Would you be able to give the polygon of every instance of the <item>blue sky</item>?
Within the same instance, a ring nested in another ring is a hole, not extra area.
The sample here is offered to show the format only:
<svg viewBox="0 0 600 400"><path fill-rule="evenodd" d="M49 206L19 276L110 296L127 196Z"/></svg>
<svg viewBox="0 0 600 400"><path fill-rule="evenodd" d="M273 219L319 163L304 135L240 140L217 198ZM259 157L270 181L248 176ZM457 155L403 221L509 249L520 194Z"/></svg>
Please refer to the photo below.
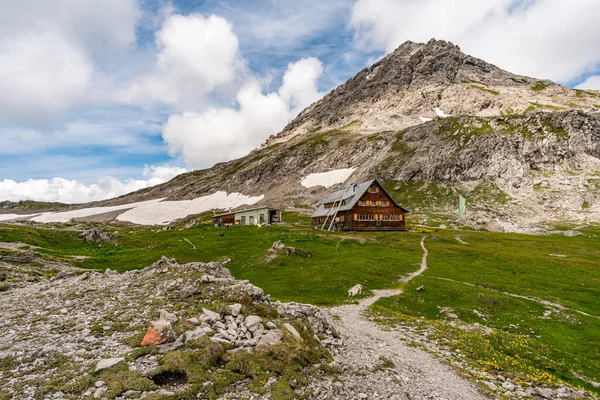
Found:
<svg viewBox="0 0 600 400"><path fill-rule="evenodd" d="M492 0L485 2L470 0L298 0L293 2L281 0L173 0L24 0L20 1L0 0L0 200L33 198L43 200L74 201L94 200L163 181L180 172L204 167L243 155L277 132L303 108L406 40L426 41L433 37L453 41L463 50L513 72L592 89L600 89L600 2L589 0ZM96 188L101 180L112 184L106 194Z"/></svg>

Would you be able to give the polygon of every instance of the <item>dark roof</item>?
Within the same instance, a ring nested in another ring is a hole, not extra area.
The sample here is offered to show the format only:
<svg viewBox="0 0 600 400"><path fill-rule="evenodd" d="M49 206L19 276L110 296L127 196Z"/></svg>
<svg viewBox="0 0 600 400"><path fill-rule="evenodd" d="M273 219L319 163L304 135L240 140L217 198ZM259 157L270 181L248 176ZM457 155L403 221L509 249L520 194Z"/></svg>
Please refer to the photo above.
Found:
<svg viewBox="0 0 600 400"><path fill-rule="evenodd" d="M338 211L340 212L351 210L368 189L376 181L386 195L387 194L394 204L406 212L410 211L401 206L396 202L376 179L366 181L358 184L354 184L346 188L335 191L330 194L310 217L314 218L332 215L336 212L337 207L325 208L324 205L327 204L345 200L346 204L341 206Z"/></svg>
<svg viewBox="0 0 600 400"><path fill-rule="evenodd" d="M213 215L212 218L221 217L227 215L235 214L239 213L252 211L266 209L270 210L281 211L281 209L265 206L263 207L258 207L247 209L240 210L228 212L223 214Z"/></svg>

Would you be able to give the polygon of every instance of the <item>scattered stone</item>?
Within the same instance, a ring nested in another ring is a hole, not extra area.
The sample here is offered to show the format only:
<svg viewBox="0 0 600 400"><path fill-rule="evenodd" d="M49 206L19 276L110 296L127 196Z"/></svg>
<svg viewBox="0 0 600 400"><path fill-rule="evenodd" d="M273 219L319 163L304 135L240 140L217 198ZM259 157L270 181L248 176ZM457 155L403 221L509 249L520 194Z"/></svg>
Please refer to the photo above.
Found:
<svg viewBox="0 0 600 400"><path fill-rule="evenodd" d="M160 319L166 320L172 324L177 322L178 318L177 317L174 313L170 313L164 310L160 310Z"/></svg>
<svg viewBox="0 0 600 400"><path fill-rule="evenodd" d="M96 390L93 395L94 399L101 399L108 390L106 387L101 387L97 389Z"/></svg>
<svg viewBox="0 0 600 400"><path fill-rule="evenodd" d="M230 313L233 317L236 317L240 315L242 309L242 305L238 303L228 306L228 309Z"/></svg>
<svg viewBox="0 0 600 400"><path fill-rule="evenodd" d="M119 363L125 361L125 358L121 357L117 358L112 358L100 360L97 364L95 368L95 372L97 372L110 368Z"/></svg>
<svg viewBox="0 0 600 400"><path fill-rule="evenodd" d="M364 289L362 285L358 284L348 290L348 296L351 297L362 294Z"/></svg>
<svg viewBox="0 0 600 400"><path fill-rule="evenodd" d="M277 325L270 321L266 323L266 328L270 330L275 329L277 329Z"/></svg>
<svg viewBox="0 0 600 400"><path fill-rule="evenodd" d="M199 322L198 318L192 317L194 318L190 318L185 321L192 324L198 324Z"/></svg>
<svg viewBox="0 0 600 400"><path fill-rule="evenodd" d="M552 399L554 394L554 390L550 388L542 388L536 387L534 390L535 393L545 399Z"/></svg>
<svg viewBox="0 0 600 400"><path fill-rule="evenodd" d="M575 237L581 235L582 235L582 233L578 231L574 230L568 230L564 232L563 235L569 237Z"/></svg>
<svg viewBox="0 0 600 400"><path fill-rule="evenodd" d="M113 243L116 235L112 234L108 234L104 232L99 228L92 228L94 229L87 230L80 233L79 236L80 238L84 238L87 243L90 244L101 242L106 242Z"/></svg>
<svg viewBox="0 0 600 400"><path fill-rule="evenodd" d="M258 342L258 346L265 345L274 345L281 344L283 340L284 335L282 331L278 329L274 329L269 331L263 336L261 338Z"/></svg>
<svg viewBox="0 0 600 400"><path fill-rule="evenodd" d="M287 330L297 339L302 340L302 338L298 331L297 331L295 327L288 323L286 323L283 325L286 330Z"/></svg>
<svg viewBox="0 0 600 400"><path fill-rule="evenodd" d="M245 291L249 296L255 300L262 300L264 297L264 290L249 283L245 285Z"/></svg>
<svg viewBox="0 0 600 400"><path fill-rule="evenodd" d="M258 330L262 330L263 329L262 320L260 317L256 316L247 316L244 323L246 327L249 332L254 332Z"/></svg>
<svg viewBox="0 0 600 400"><path fill-rule="evenodd" d="M202 317L201 320L208 322L215 322L220 320L221 318L220 314L212 311L205 308L202 309L204 319Z"/></svg>
<svg viewBox="0 0 600 400"><path fill-rule="evenodd" d="M421 292L425 291L425 290L424 286L420 286L416 288L416 290L417 292Z"/></svg>

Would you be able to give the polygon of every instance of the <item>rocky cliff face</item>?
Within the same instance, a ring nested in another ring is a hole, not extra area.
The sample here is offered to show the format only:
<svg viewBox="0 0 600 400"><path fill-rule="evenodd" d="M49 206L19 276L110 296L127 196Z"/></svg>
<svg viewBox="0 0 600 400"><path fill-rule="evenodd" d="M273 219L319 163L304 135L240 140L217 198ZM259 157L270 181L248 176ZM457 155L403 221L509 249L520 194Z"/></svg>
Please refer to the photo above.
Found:
<svg viewBox="0 0 600 400"><path fill-rule="evenodd" d="M341 182L333 187L300 184L306 176L334 170L355 169L345 184L377 177L392 191L397 200L413 211L412 222L426 222L427 215L443 214L448 221L456 220L456 199L459 193L467 197L468 214L460 217L461 223L493 229L523 230L546 221L558 220L587 222L600 220L600 92L571 89L548 81L515 75L463 53L451 43L433 40L425 44L408 42L306 109L280 133L245 157L179 176L167 183L95 205L111 205L158 198L176 200L197 198L219 190L265 196L262 203L308 213L331 191L341 186Z"/></svg>

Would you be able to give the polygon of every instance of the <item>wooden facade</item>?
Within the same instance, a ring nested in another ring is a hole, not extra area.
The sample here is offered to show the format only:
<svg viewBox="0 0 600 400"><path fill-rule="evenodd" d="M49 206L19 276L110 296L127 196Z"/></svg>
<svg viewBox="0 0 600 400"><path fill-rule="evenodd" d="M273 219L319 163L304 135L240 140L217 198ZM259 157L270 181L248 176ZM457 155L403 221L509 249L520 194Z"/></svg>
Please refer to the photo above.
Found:
<svg viewBox="0 0 600 400"><path fill-rule="evenodd" d="M408 210L398 205L384 189L376 179L356 185L342 191L334 192L319 208L313 215L313 226L327 229L331 228L336 230L359 231L406 230L405 217Z"/></svg>

